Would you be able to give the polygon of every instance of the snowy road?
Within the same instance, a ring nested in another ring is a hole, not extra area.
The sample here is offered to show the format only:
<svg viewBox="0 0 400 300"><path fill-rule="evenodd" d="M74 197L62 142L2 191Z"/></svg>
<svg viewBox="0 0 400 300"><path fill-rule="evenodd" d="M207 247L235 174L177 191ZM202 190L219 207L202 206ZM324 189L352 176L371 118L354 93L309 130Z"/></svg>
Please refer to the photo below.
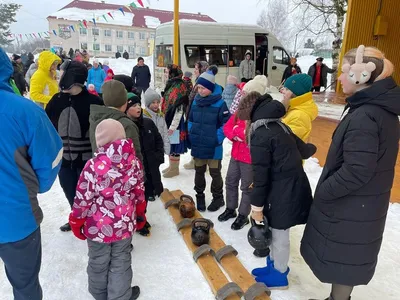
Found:
<svg viewBox="0 0 400 300"><path fill-rule="evenodd" d="M148 219L153 226L151 238L145 238L135 234L133 257L134 279L133 283L141 286L142 294L139 299L146 300L211 300L215 298L191 256L168 214L159 200L149 205ZM41 277L45 300L92 300L87 291L87 248L86 243L74 238L71 233L61 233L58 228L67 220L69 206L57 181L50 192L39 197L45 216L42 226L43 258ZM388 221L376 276L368 286L355 288L353 299L373 299L392 300L399 299L400 289L398 282L400 275L400 260L398 256L398 246L400 242L400 205L390 205ZM272 300L305 300L312 297L323 299L329 294L329 286L318 282L299 254L299 245L303 231L303 226L298 226L291 231L291 254L290 263L291 271L289 275L290 289L286 291L273 291ZM220 212L203 214L216 223L216 230L227 244L232 244L239 252L239 258L249 270L263 265L265 260L254 257L246 237L248 227L238 232L233 232L230 228L231 222L219 223L216 218ZM165 187L171 189L181 189L185 192L193 195L193 171L183 170L178 178L164 180ZM0 300L12 300L12 291L4 272L0 271ZM314 188L322 169L312 160L308 160L305 167ZM229 143L225 142L225 154L222 173L226 174L229 157ZM183 156L183 163L189 160L189 154Z"/></svg>

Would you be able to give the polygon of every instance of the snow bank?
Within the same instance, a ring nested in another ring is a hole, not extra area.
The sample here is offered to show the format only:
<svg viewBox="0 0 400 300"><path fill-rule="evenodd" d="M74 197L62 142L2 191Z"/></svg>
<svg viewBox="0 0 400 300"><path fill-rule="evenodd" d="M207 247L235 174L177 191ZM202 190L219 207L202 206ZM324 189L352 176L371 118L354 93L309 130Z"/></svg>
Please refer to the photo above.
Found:
<svg viewBox="0 0 400 300"><path fill-rule="evenodd" d="M148 16L143 17L145 18L145 22L147 27L149 28L153 28L154 29L158 27L161 23L161 21L156 17Z"/></svg>

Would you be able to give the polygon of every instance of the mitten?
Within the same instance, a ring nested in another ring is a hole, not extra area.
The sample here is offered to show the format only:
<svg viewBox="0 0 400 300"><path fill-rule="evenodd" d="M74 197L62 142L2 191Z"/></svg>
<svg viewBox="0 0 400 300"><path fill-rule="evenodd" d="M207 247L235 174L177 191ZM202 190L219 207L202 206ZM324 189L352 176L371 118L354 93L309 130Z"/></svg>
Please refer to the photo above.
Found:
<svg viewBox="0 0 400 300"><path fill-rule="evenodd" d="M146 201L141 201L136 204L136 220L137 222L136 229L139 230L143 229L147 221L145 213L147 204Z"/></svg>
<svg viewBox="0 0 400 300"><path fill-rule="evenodd" d="M86 236L84 235L82 231L82 227L84 226L85 220L86 219L79 219L73 216L72 213L71 213L69 217L69 223L71 227L71 229L73 233L77 238L82 240L86 240Z"/></svg>

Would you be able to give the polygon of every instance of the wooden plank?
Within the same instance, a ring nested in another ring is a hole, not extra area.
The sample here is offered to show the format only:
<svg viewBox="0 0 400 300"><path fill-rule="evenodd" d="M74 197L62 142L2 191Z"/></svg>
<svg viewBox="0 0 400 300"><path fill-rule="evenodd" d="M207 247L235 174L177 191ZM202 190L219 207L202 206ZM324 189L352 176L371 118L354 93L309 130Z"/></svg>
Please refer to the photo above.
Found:
<svg viewBox="0 0 400 300"><path fill-rule="evenodd" d="M197 264L212 290L215 296L219 289L229 283L229 281L221 269L218 263L212 255L208 254L202 256L198 259ZM198 247L192 243L191 236L191 227L187 227L180 230L180 232L187 246L193 253ZM180 214L179 210L176 207L172 206L168 208L168 210L174 221L176 225L183 219ZM165 203L175 198L166 188L161 196L162 203ZM240 297L236 295L232 295L225 299L230 300L240 300ZM202 216L196 210L196 214L194 218L198 218ZM179 196L183 194L182 191Z"/></svg>
<svg viewBox="0 0 400 300"><path fill-rule="evenodd" d="M245 292L256 282L254 278L243 265L237 257L233 254L229 254L222 258L221 263L222 267L229 276L232 281L239 285L241 289ZM210 241L209 245L215 252L226 246L225 242L221 239L214 229L210 230ZM171 192L175 199L179 199L183 192L179 190ZM259 296L255 300L270 300L271 298L266 294ZM194 218L200 218L202 217L197 210Z"/></svg>

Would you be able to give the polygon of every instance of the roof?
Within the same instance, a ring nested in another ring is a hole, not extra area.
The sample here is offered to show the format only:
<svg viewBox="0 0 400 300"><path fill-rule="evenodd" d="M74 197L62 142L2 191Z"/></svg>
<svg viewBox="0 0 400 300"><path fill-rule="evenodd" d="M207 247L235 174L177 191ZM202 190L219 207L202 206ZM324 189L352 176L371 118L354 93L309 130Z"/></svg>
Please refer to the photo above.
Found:
<svg viewBox="0 0 400 300"><path fill-rule="evenodd" d="M173 21L173 12L171 11L160 10L145 8L131 8L131 11L126 7L122 5L113 4L98 2L83 1L79 0L75 0L70 3L55 13L50 15L49 18L59 18L69 20L83 19L82 16L82 12L87 12L86 20L91 20L94 14L101 16L109 11L112 12L118 11L121 7L124 11L126 16L129 17L131 12L133 14L131 27L155 28L155 24L161 24ZM179 12L179 18L181 19L202 21L205 22L217 22L207 15L200 14L184 13ZM121 25L128 25L123 20ZM113 23L117 23L118 16ZM159 20L159 22L155 22L155 20ZM71 12L71 19L70 16L69 12Z"/></svg>

